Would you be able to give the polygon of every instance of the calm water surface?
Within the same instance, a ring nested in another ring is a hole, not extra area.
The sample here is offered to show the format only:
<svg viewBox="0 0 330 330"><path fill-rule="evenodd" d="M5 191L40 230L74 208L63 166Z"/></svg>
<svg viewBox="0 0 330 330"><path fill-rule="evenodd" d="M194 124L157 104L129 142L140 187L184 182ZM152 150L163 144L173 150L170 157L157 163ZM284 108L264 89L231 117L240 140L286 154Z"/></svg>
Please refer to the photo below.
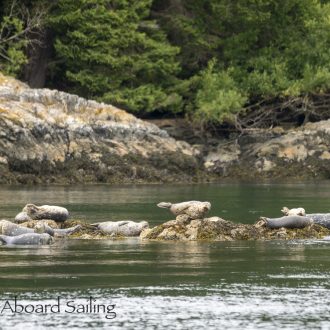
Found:
<svg viewBox="0 0 330 330"><path fill-rule="evenodd" d="M11 306L16 295L20 304L25 305L49 304L54 306L60 298L60 313L25 313L13 315L7 308L0 315L0 329L69 329L80 328L135 329L330 329L330 243L321 241L217 242L146 242L134 238L122 240L88 241L78 240L58 240L53 246L37 248L0 246L0 313L8 300ZM45 204L57 204L67 207L73 217L93 222L124 219L147 220L152 225L171 219L166 210L159 209L154 205L160 201L207 200L212 203L211 215L217 215L236 222L253 223L262 215L279 216L281 206L296 207L303 206L309 212L330 212L330 183L313 184L267 184L263 185L241 184L124 186L24 187L0 187L0 218L13 218L26 203ZM89 312L86 308L89 297L93 297L95 305L115 305L116 319L106 319L107 311ZM66 306L68 302L76 308L74 312ZM78 313L79 306L86 309Z"/></svg>

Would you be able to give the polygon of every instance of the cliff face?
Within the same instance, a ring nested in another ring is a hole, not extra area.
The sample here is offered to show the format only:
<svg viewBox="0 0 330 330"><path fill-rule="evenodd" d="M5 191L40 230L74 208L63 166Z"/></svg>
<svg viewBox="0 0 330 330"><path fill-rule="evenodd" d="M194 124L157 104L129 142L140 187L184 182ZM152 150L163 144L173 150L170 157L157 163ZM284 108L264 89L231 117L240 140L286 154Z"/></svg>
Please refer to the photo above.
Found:
<svg viewBox="0 0 330 330"><path fill-rule="evenodd" d="M38 183L105 182L117 183L128 182L157 182L190 181L194 179L198 167L196 153L188 143L175 141L164 131L152 124L144 122L127 113L112 106L87 100L74 95L47 89L31 89L19 81L0 75L0 183Z"/></svg>

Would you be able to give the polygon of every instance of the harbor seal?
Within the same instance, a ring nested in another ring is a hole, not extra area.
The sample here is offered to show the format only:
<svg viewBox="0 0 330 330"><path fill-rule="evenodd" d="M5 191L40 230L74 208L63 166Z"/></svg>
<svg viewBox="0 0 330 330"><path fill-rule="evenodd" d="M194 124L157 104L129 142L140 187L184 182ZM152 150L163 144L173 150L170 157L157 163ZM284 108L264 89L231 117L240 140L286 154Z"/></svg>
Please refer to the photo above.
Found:
<svg viewBox="0 0 330 330"><path fill-rule="evenodd" d="M36 220L49 219L60 222L63 222L68 219L69 215L69 213L67 209L63 207L46 205L38 206L37 206L33 204L28 204L23 208L23 212L27 213L27 214L31 219Z"/></svg>
<svg viewBox="0 0 330 330"><path fill-rule="evenodd" d="M80 225L76 225L76 226L64 229L56 229L52 228L46 224L44 224L45 228L45 232L52 236L61 236L59 237L67 236L76 232L77 232L82 229L82 226Z"/></svg>
<svg viewBox="0 0 330 330"><path fill-rule="evenodd" d="M330 229L330 213L317 213L313 214L307 214L306 217L312 220L314 223L327 228Z"/></svg>
<svg viewBox="0 0 330 330"><path fill-rule="evenodd" d="M209 202L191 201L186 201L188 202L183 202L174 204L167 202L162 202L156 205L161 208L168 208L172 214L176 216L184 214L189 216L192 219L203 219L208 211L211 209L211 205Z"/></svg>
<svg viewBox="0 0 330 330"><path fill-rule="evenodd" d="M5 235L6 236L18 236L24 234L39 233L39 234L47 232L44 224L42 223L36 225L34 229L21 226L17 224L8 221L2 225L1 234Z"/></svg>
<svg viewBox="0 0 330 330"><path fill-rule="evenodd" d="M124 236L129 237L139 236L141 232L145 229L149 228L149 225L147 221L136 222L128 220L124 220L126 221L114 221L116 222L111 221L99 223L92 224L92 227L93 226L107 234L111 234L120 235Z"/></svg>
<svg viewBox="0 0 330 330"><path fill-rule="evenodd" d="M3 244L12 245L47 245L51 244L55 241L54 240L49 234L45 233L41 234L35 233L26 233L28 234L24 234L17 236L12 236L0 235L0 240Z"/></svg>
<svg viewBox="0 0 330 330"><path fill-rule="evenodd" d="M261 217L260 219L264 221L265 221L266 227L273 229L277 229L282 227L291 229L298 228L303 228L312 224L313 222L311 218L300 216L286 216L278 218L273 218Z"/></svg>
<svg viewBox="0 0 330 330"><path fill-rule="evenodd" d="M284 215L289 216L305 216L306 214L305 209L300 207L301 208L294 208L290 209L286 207L283 207L281 211Z"/></svg>
<svg viewBox="0 0 330 330"><path fill-rule="evenodd" d="M15 217L15 220L13 220L17 223L21 223L26 222L32 220L26 212L22 212L18 213Z"/></svg>

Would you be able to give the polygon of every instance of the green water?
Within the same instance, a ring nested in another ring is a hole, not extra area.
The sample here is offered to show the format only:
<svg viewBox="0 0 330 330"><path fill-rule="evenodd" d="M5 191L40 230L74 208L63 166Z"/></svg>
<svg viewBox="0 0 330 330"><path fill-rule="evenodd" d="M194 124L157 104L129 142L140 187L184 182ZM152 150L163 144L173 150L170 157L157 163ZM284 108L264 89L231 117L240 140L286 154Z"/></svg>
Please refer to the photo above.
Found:
<svg viewBox="0 0 330 330"><path fill-rule="evenodd" d="M13 247L0 246L0 287L1 293L0 312L6 301L11 301L15 295L22 304L55 304L57 297L61 300L61 313L30 314L26 313L14 315L6 310L0 316L0 329L88 328L127 329L254 329L262 328L273 329L330 329L330 300L329 296L330 276L330 243L325 241L213 242L148 242L131 238L123 240L89 241L59 240L53 245L39 248ZM0 217L11 218L27 203L61 205L68 208L72 217L93 222L124 219L147 220L152 225L171 219L166 210L159 209L154 205L161 201L203 200L212 202L211 216L216 215L235 222L252 223L261 215L279 216L282 206L295 207L303 206L308 213L321 212L330 212L330 184L326 183L312 184L280 184L255 185L241 184L127 186L123 187L97 186L51 187L0 187ZM115 304L116 318L108 320L105 313L67 313L64 306L67 301L73 300L78 304L85 304L91 295L98 304Z"/></svg>

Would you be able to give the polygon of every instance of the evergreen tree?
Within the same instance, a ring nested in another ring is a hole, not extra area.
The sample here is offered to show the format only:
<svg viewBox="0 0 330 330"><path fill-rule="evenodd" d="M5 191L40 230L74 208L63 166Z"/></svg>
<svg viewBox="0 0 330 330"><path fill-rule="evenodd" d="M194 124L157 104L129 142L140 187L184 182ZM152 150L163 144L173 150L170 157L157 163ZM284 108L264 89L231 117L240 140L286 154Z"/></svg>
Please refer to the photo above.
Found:
<svg viewBox="0 0 330 330"><path fill-rule="evenodd" d="M167 109L174 112L179 110L181 99L175 92L176 76L180 68L175 59L179 49L168 44L165 35L154 21L147 20L152 0L59 0L52 14L51 22L56 34L55 46L57 58L61 61L54 79L63 81L63 71L70 84L68 89L86 97L108 102L131 111L138 111L142 114L151 111Z"/></svg>

